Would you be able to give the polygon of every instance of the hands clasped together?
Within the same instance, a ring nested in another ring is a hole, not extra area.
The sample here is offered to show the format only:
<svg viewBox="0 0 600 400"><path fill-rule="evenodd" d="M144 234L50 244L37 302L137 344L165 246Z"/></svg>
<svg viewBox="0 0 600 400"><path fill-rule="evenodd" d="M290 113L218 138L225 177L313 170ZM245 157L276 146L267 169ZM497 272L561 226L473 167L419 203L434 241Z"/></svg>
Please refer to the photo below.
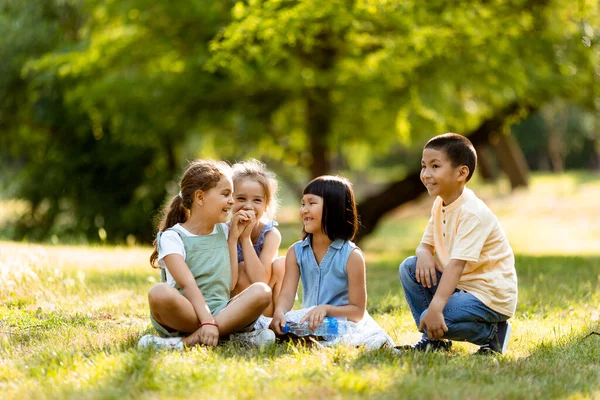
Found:
<svg viewBox="0 0 600 400"><path fill-rule="evenodd" d="M241 209L233 215L230 224L230 235L239 238L246 238L250 237L254 228L258 222L254 210L249 210Z"/></svg>

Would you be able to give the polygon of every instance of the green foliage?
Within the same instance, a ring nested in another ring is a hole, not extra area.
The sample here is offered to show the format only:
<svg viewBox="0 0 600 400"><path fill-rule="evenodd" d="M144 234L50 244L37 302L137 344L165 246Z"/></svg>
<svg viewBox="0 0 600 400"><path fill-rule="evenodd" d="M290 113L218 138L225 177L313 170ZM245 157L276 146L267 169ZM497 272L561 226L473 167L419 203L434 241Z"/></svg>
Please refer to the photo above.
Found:
<svg viewBox="0 0 600 400"><path fill-rule="evenodd" d="M569 0L533 3L520 1L471 2L448 5L435 2L389 1L365 1L351 2L340 0L326 2L300 1L238 2L232 12L234 20L212 43L213 58L210 67L230 72L239 83L254 93L272 90L286 93L289 100L295 102L306 97L317 88L323 88L333 104L333 127L328 139L331 147L338 147L351 167L363 168L366 162L353 156L370 150L377 155L386 154L390 147L422 141L433 134L449 130L465 132L477 125L482 119L515 100L523 104L539 104L560 94L586 102L588 107L593 107L595 79L592 72L598 63L596 30L600 21L598 5L594 2L579 2L576 8ZM302 106L288 109L289 118L307 111ZM581 42L589 31L587 45Z"/></svg>
<svg viewBox="0 0 600 400"><path fill-rule="evenodd" d="M27 200L31 208L14 230L17 238L42 239L57 233L118 242L134 238L147 243L152 239L151 217L167 195L176 193L174 181L188 158L205 157L238 160L250 156L262 158L287 181L304 181L316 172L340 171L363 175L370 166L411 163L412 153L428 136L445 131L467 132L508 104L539 105L558 97L592 111L598 108L600 11L597 1L549 0L545 1L501 0L451 3L408 1L230 1L186 0L175 3L140 0L111 1L100 0L12 0L0 4L0 53L6 58L0 67L0 171L5 193ZM407 171L401 165L393 171Z"/></svg>
<svg viewBox="0 0 600 400"><path fill-rule="evenodd" d="M189 3L187 9L159 6L143 8L144 2L121 3L90 2L76 11L78 25L64 27L74 38L60 37L55 16L32 12L31 7L6 7L7 16L24 19L22 29L39 26L38 36L32 35L31 46L41 46L46 42L39 39L55 35L39 53L31 53L25 48L11 77L14 83L23 86L23 99L14 105L20 115L16 116L7 108L0 121L11 130L3 157L14 165L19 173L14 179L21 183L16 195L31 201L31 210L20 222L16 236L39 240L55 233L98 240L124 241L127 237L149 242L152 234L151 218L164 198L168 183L175 178L183 161L175 154L181 146L180 141L195 128L197 110L209 114L202 106L211 102L212 87L219 85L219 80L201 71L203 59L207 57L206 42L215 34L217 18L206 12L223 12L218 5ZM45 1L46 7L57 14L67 7L64 2ZM189 83L193 80L197 91L189 91ZM17 22L8 27L20 32ZM3 46L13 46L9 36Z"/></svg>

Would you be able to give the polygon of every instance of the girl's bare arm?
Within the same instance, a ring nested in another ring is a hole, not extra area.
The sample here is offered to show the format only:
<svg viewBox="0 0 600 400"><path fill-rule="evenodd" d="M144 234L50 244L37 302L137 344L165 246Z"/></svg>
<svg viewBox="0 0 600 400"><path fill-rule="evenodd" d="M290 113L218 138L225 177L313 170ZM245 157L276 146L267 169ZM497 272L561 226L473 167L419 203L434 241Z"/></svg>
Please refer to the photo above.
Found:
<svg viewBox="0 0 600 400"><path fill-rule="evenodd" d="M182 289L184 297L189 300L193 307L198 318L199 324L206 322L214 322L214 319L202 294L192 274L183 257L179 254L170 254L164 257L165 264L169 272L176 282Z"/></svg>

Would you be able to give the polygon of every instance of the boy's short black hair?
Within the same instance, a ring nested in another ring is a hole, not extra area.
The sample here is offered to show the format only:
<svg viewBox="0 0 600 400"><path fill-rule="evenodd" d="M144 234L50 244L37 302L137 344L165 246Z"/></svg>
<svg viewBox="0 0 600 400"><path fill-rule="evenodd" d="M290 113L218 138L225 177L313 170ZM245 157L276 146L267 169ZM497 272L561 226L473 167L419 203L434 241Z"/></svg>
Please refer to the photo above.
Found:
<svg viewBox="0 0 600 400"><path fill-rule="evenodd" d="M304 188L303 195L310 194L323 198L323 208L321 226L322 231L326 234L330 240L340 239L347 240L352 240L358 231L358 216L352 184L348 179L338 176L333 176L327 175L315 178ZM310 234L303 231L303 240Z"/></svg>
<svg viewBox="0 0 600 400"><path fill-rule="evenodd" d="M454 167L465 165L469 168L469 173L466 180L468 182L472 176L475 170L477 162L477 154L473 145L469 139L459 134L453 133L446 133L434 137L428 141L424 147L424 149L432 149L443 152L447 156Z"/></svg>

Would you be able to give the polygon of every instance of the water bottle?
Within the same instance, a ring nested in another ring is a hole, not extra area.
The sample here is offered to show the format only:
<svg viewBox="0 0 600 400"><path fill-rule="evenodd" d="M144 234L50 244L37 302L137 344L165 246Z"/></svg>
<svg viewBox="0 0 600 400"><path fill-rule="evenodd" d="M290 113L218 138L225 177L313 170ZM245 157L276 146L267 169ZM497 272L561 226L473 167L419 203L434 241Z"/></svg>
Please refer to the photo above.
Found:
<svg viewBox="0 0 600 400"><path fill-rule="evenodd" d="M312 335L322 337L329 340L347 333L347 321L345 317L325 317L322 323L314 330L310 330L308 320L302 324L299 324L291 322L287 322L283 330L284 333L292 334L299 337Z"/></svg>

